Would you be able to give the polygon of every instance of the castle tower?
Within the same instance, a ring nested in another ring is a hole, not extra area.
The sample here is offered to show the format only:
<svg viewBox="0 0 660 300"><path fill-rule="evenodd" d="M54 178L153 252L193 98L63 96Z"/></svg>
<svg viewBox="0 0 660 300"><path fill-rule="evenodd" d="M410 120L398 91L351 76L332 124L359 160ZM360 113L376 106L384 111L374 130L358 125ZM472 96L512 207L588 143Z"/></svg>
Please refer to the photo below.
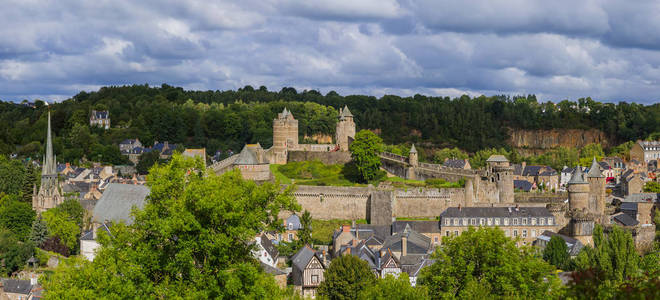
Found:
<svg viewBox="0 0 660 300"><path fill-rule="evenodd" d="M594 157L589 171L587 174L587 180L589 184L589 211L596 215L601 216L605 214L605 202L606 194L605 190L606 180L605 176L600 172L600 166Z"/></svg>
<svg viewBox="0 0 660 300"><path fill-rule="evenodd" d="M339 151L348 151L350 143L351 143L355 136L356 130L356 126L354 122L352 114L346 105L342 110L340 107L339 118L336 127L336 143L339 147Z"/></svg>
<svg viewBox="0 0 660 300"><path fill-rule="evenodd" d="M418 158L418 153L414 145L415 144L413 144L409 152L409 162L411 166L416 167L419 165Z"/></svg>
<svg viewBox="0 0 660 300"><path fill-rule="evenodd" d="M51 125L50 110L48 116L48 124L46 146L46 153L43 160L41 180L41 184L38 192L33 195L32 205L34 210L39 214L44 211L55 207L63 202L63 198L59 192L58 179L56 168L56 158L53 153L51 130Z"/></svg>
<svg viewBox="0 0 660 300"><path fill-rule="evenodd" d="M513 167L511 167L509 161L502 155L491 155L487 161L488 167L488 172L491 182L495 181L499 196L499 203L514 203L513 176Z"/></svg>
<svg viewBox="0 0 660 300"><path fill-rule="evenodd" d="M570 181L568 183L569 209L568 216L570 218L569 227L569 234L573 237L579 240L586 245L593 245L592 235L594 226L594 216L589 207L590 183L584 180L584 175L579 165L578 165L572 176Z"/></svg>
<svg viewBox="0 0 660 300"><path fill-rule="evenodd" d="M588 182L584 180L584 175L582 171L580 166L578 165L571 178L568 184L569 210L589 211L589 193L590 187Z"/></svg>
<svg viewBox="0 0 660 300"><path fill-rule="evenodd" d="M273 120L273 134L272 163L279 164L287 164L287 157L288 149L294 149L298 148L298 122L288 110L285 107L282 112L278 114L277 118Z"/></svg>

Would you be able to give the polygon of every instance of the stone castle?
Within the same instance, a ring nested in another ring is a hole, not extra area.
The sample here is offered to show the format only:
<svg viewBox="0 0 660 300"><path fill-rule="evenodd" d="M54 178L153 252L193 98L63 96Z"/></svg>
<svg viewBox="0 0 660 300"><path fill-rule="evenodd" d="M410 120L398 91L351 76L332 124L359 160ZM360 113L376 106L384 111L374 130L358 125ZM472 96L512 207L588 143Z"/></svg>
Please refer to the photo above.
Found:
<svg viewBox="0 0 660 300"><path fill-rule="evenodd" d="M53 153L51 130L51 123L50 112L48 112L48 125L46 143L46 153L43 160L41 179L41 184L38 191L36 189L36 185L34 185L32 204L33 209L39 214L62 203L64 199L60 192L58 182L58 176L56 166L56 159Z"/></svg>

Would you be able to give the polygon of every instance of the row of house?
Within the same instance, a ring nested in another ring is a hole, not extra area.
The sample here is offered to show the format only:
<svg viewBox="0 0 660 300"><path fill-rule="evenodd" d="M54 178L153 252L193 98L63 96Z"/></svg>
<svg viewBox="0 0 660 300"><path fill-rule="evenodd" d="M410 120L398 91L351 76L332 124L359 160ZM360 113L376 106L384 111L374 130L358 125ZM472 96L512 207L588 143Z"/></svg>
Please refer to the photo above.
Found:
<svg viewBox="0 0 660 300"><path fill-rule="evenodd" d="M141 155L153 151L158 151L161 159L169 159L177 148L179 146L176 144L171 144L167 141L163 142L154 141L154 143L151 147L147 147L140 142L139 139L126 139L119 144L119 147L121 154L127 156L132 163L137 164Z"/></svg>

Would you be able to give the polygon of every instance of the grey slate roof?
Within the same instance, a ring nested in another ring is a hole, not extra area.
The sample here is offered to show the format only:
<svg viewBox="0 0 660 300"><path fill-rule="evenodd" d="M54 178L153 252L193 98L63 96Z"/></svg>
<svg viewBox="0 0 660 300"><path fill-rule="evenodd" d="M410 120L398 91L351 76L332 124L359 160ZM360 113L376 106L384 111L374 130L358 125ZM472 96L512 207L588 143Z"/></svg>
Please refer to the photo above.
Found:
<svg viewBox="0 0 660 300"><path fill-rule="evenodd" d="M640 223L636 220L626 213L620 213L615 215L612 218L625 226L634 226Z"/></svg>
<svg viewBox="0 0 660 300"><path fill-rule="evenodd" d="M659 203L660 201L660 193L635 193L628 196L626 196L624 202L654 202Z"/></svg>
<svg viewBox="0 0 660 300"><path fill-rule="evenodd" d="M638 209L638 202L622 202L620 208L622 210L637 211Z"/></svg>
<svg viewBox="0 0 660 300"><path fill-rule="evenodd" d="M108 118L108 111L94 111L95 115L93 116L97 119L104 119Z"/></svg>
<svg viewBox="0 0 660 300"><path fill-rule="evenodd" d="M460 209L456 207L450 207L440 214L441 217L512 217L551 217L553 216L546 207L520 207L517 212L515 208L507 207L465 207Z"/></svg>
<svg viewBox="0 0 660 300"><path fill-rule="evenodd" d="M508 160L505 156L501 155L492 155L488 158L487 162L508 162Z"/></svg>
<svg viewBox="0 0 660 300"><path fill-rule="evenodd" d="M350 111L346 105L345 105L343 109L341 110L340 117L353 117L352 113Z"/></svg>
<svg viewBox="0 0 660 300"><path fill-rule="evenodd" d="M234 164L237 165L254 165L259 164L268 163L265 158L263 163L258 160L256 152L262 149L260 145L256 144L257 145L245 145Z"/></svg>
<svg viewBox="0 0 660 300"><path fill-rule="evenodd" d="M308 246L304 246L303 248L291 258L293 267L302 272L310 261L316 255L322 265L323 265L323 260L315 254L316 252Z"/></svg>
<svg viewBox="0 0 660 300"><path fill-rule="evenodd" d="M94 209L93 216L93 221L97 223L104 223L107 221L113 221L115 222L124 221L128 224L131 224L133 220L130 214L132 207L135 206L142 209L145 203L145 199L148 195L150 191L148 187L141 185L123 184L111 183L106 188L101 198Z"/></svg>
<svg viewBox="0 0 660 300"><path fill-rule="evenodd" d="M406 226L410 226L411 229L419 233L441 233L440 226L440 221L394 221L392 224L392 232L399 232L404 230Z"/></svg>
<svg viewBox="0 0 660 300"><path fill-rule="evenodd" d="M403 265L403 262L401 268L403 272L407 273L409 277L418 277L418 276L422 269L431 265L435 263L437 261L435 260L424 257L421 259L416 263L412 265ZM404 258L404 257L401 258L402 262Z"/></svg>
<svg viewBox="0 0 660 300"><path fill-rule="evenodd" d="M572 184L587 184L587 183L584 178L584 175L580 166L578 165L573 173L571 178L568 183L569 185Z"/></svg>
<svg viewBox="0 0 660 300"><path fill-rule="evenodd" d="M4 292L8 293L12 293L28 295L30 292L32 288L32 286L29 280L4 279L2 282L3 282L3 288Z"/></svg>
<svg viewBox="0 0 660 300"><path fill-rule="evenodd" d="M269 255L274 259L272 260L276 260L279 254L278 250L277 249L268 238L265 234L262 234L260 240L261 245Z"/></svg>
<svg viewBox="0 0 660 300"><path fill-rule="evenodd" d="M287 273L277 268L271 266L262 262L260 262L260 264L264 271L269 274L277 276L278 275L284 275Z"/></svg>
<svg viewBox="0 0 660 300"><path fill-rule="evenodd" d="M533 184L530 182L526 180L514 180L513 185L514 183L514 189L519 189L526 192L531 191Z"/></svg>
<svg viewBox="0 0 660 300"><path fill-rule="evenodd" d="M413 143L409 152L410 153L417 153L417 151Z"/></svg>
<svg viewBox="0 0 660 300"><path fill-rule="evenodd" d="M601 172L600 170L600 166L596 160L595 156L592 161L592 163L589 170L587 174L588 177L593 178L602 178L604 177Z"/></svg>
<svg viewBox="0 0 660 300"><path fill-rule="evenodd" d="M443 164L443 166L453 168L464 168L466 164L465 160L457 159L447 159Z"/></svg>
<svg viewBox="0 0 660 300"><path fill-rule="evenodd" d="M547 242L549 242L552 236L558 236L563 239L566 244L568 248L569 254L571 256L576 256L584 246L580 241L571 237L550 231L545 231L540 235L539 235L538 239L544 240Z"/></svg>
<svg viewBox="0 0 660 300"><path fill-rule="evenodd" d="M302 229L302 226L301 221L299 216L295 214L293 214L287 218L286 221L286 229L291 230L298 230Z"/></svg>
<svg viewBox="0 0 660 300"><path fill-rule="evenodd" d="M402 252L402 237L407 237L407 253L412 254L424 254L428 253L431 249L431 239L411 229L407 224L403 231L398 232L387 238L384 243L382 249L389 249L396 252Z"/></svg>

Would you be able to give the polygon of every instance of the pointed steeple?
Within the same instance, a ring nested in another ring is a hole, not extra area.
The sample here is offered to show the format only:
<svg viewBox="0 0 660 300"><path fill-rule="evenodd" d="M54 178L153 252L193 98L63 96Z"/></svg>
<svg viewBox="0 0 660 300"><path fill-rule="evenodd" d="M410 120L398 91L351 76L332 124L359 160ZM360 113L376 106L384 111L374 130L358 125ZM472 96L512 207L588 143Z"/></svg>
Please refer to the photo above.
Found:
<svg viewBox="0 0 660 300"><path fill-rule="evenodd" d="M568 181L569 186L571 184L587 184L587 183L584 179L583 173L581 169L581 166L578 164L569 182Z"/></svg>
<svg viewBox="0 0 660 300"><path fill-rule="evenodd" d="M412 146L409 152L410 153L417 153L417 151L413 143Z"/></svg>
<svg viewBox="0 0 660 300"><path fill-rule="evenodd" d="M345 106L344 108L340 110L340 116L343 117L353 117L352 113L350 111L346 105Z"/></svg>
<svg viewBox="0 0 660 300"><path fill-rule="evenodd" d="M600 166L596 160L596 158L594 157L589 171L586 175L590 178L602 178L604 177L601 172L600 170Z"/></svg>
<svg viewBox="0 0 660 300"><path fill-rule="evenodd" d="M52 138L51 127L51 123L50 110L48 114L47 140L46 141L46 153L44 159L44 163L42 167L42 175L51 175L56 173L56 165L53 153Z"/></svg>

